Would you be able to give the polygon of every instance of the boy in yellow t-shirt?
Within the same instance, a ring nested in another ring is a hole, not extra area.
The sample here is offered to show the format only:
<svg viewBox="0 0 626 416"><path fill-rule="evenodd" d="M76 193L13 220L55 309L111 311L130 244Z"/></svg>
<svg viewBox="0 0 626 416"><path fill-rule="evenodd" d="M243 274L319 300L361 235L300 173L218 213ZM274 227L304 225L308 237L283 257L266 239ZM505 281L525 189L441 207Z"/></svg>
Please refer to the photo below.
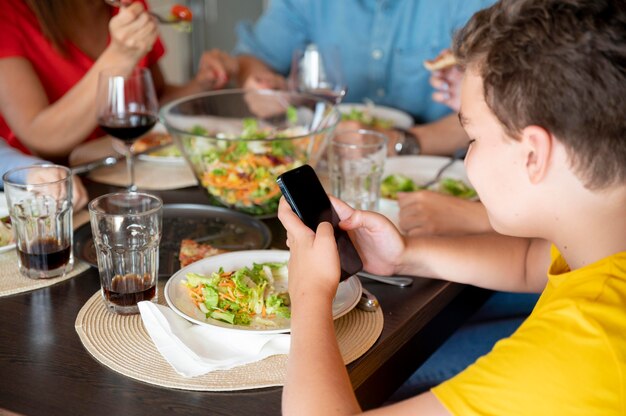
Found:
<svg viewBox="0 0 626 416"><path fill-rule="evenodd" d="M626 8L623 0L503 0L475 15L455 39L454 55L465 68L459 117L472 142L465 164L470 179L486 208L492 225L500 234L444 238L404 238L385 218L375 213L358 211L333 198L343 228L350 231L368 271L380 274L409 274L445 279L503 291L543 292L535 310L515 333L459 375L424 394L371 413L430 415L587 415L591 414L626 415L626 68ZM287 230L291 251L289 288L292 305L292 341L282 407L286 414L354 414L360 412L336 343L318 341L333 339L332 301L339 279L339 261L331 225L323 222L314 233L281 201L279 217Z"/></svg>

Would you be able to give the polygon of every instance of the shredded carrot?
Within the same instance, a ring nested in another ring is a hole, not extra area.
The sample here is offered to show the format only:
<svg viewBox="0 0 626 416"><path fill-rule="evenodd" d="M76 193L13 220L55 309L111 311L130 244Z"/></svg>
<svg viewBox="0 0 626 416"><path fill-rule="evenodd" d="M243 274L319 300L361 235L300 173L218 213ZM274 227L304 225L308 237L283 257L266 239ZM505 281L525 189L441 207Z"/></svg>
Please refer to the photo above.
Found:
<svg viewBox="0 0 626 416"><path fill-rule="evenodd" d="M225 293L220 293L219 295L221 298L229 300L233 302L236 302L236 300L231 294Z"/></svg>

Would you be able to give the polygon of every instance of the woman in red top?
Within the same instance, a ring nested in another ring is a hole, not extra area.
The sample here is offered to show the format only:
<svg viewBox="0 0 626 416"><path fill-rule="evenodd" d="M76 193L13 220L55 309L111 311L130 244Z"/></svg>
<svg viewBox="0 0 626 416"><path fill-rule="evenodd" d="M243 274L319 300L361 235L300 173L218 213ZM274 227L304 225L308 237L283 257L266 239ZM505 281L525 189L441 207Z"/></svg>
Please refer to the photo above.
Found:
<svg viewBox="0 0 626 416"><path fill-rule="evenodd" d="M150 68L161 102L180 96L216 87L211 70L199 73L194 80L183 86L172 86L165 83L158 61L164 53L155 21L146 11L145 0L139 0L121 8L111 7L102 0L0 0L1 13L0 18L0 60L0 137L4 137L12 147L50 159L64 160L74 147L85 140L102 135L97 129L95 99L98 74L102 69L113 66L127 67L129 72L137 65Z"/></svg>

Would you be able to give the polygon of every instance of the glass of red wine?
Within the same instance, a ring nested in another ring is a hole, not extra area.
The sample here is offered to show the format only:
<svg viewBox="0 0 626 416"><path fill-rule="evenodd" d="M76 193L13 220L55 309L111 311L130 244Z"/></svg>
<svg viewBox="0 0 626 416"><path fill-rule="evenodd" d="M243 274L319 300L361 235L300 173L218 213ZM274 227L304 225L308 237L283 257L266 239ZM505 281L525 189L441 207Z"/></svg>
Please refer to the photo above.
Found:
<svg viewBox="0 0 626 416"><path fill-rule="evenodd" d="M311 94L321 98L327 99L335 104L339 104L347 92L347 86L344 77L341 65L339 49L337 46L329 46L321 47L315 44L309 44L304 50L300 49L295 50L293 54L290 72L288 80L288 85L291 90L298 92Z"/></svg>
<svg viewBox="0 0 626 416"><path fill-rule="evenodd" d="M99 126L108 134L124 142L126 150L125 154L129 179L129 191L136 191L135 181L132 146L135 140L153 128L158 118L158 101L150 70L145 68L135 68L130 72L126 67L104 69L99 76L97 95L97 116Z"/></svg>

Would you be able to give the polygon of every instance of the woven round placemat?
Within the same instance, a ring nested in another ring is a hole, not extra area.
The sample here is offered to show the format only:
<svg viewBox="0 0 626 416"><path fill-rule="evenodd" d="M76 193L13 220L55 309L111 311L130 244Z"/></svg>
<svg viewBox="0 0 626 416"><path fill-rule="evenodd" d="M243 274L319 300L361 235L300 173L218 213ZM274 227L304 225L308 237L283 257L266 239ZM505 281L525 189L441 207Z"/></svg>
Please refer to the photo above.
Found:
<svg viewBox="0 0 626 416"><path fill-rule="evenodd" d="M86 302L78 314L75 325L78 334L87 351L98 361L115 371L131 378L159 386L184 390L205 391L227 391L259 388L283 385L285 380L287 355L278 355L269 357L261 361L227 370L216 371L193 378L185 378L176 373L158 351L144 328L140 315L122 316L113 314L106 310L99 291ZM366 312L356 309L335 321L336 333L342 355L346 364L356 359L367 351L377 340L383 328L383 314L379 307L376 313ZM159 296L159 304L165 304L161 286Z"/></svg>
<svg viewBox="0 0 626 416"><path fill-rule="evenodd" d="M72 271L61 277L57 277L48 279L30 279L20 274L18 267L17 250L11 250L0 255L0 297L16 294L33 290L53 285L76 276L87 270L91 266L78 259L74 258L74 266Z"/></svg>

